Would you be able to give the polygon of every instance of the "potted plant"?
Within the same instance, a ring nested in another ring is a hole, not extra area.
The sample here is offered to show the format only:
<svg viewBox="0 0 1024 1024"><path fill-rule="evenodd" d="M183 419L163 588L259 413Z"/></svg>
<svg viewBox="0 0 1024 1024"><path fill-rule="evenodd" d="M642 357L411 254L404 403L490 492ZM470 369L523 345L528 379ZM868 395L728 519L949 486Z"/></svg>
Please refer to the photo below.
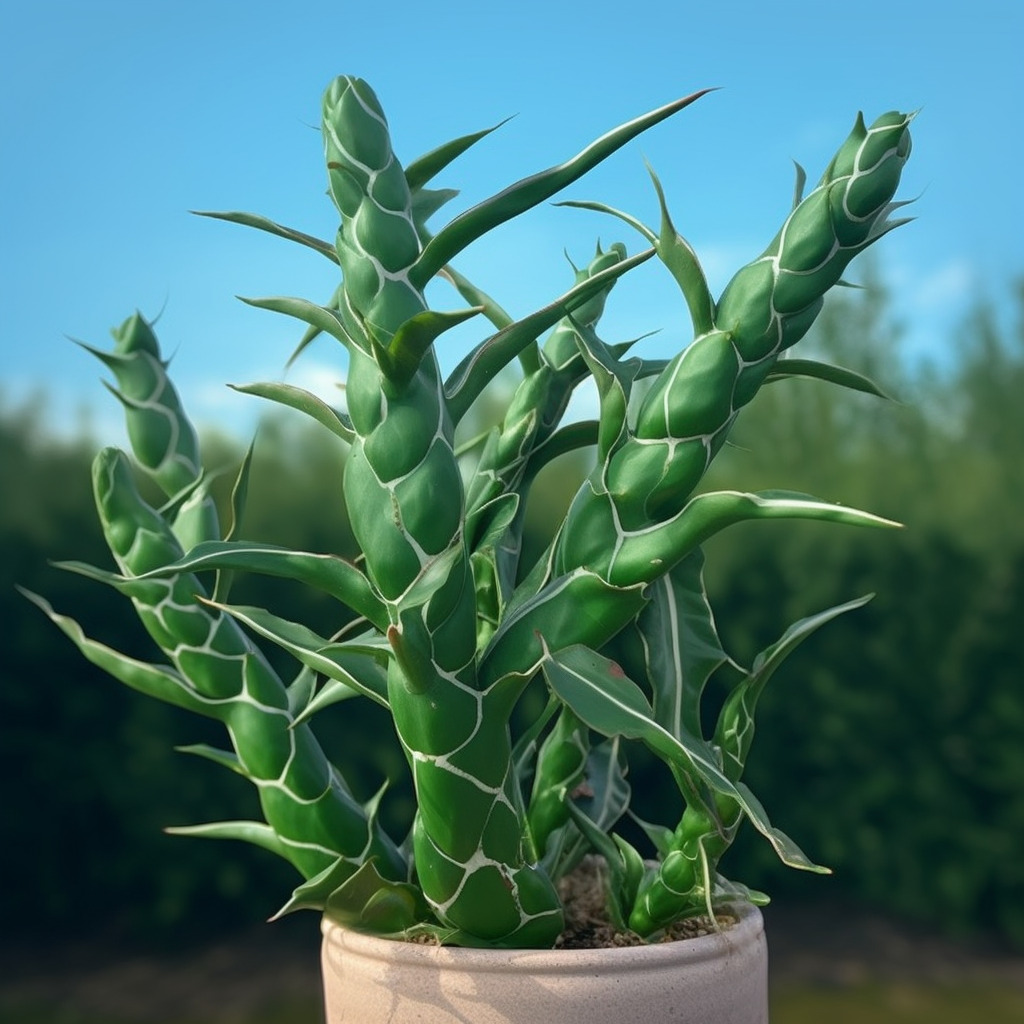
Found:
<svg viewBox="0 0 1024 1024"><path fill-rule="evenodd" d="M724 652L703 582L702 541L738 521L789 517L886 527L895 523L794 492L698 491L738 412L766 382L799 376L879 394L873 383L850 370L788 355L853 257L892 228L893 197L910 148L909 115L889 112L867 127L861 118L806 198L800 170L794 207L773 242L713 300L697 257L673 225L658 178L651 174L662 214L656 229L596 202L568 202L623 220L647 245L632 257L620 243L598 252L568 290L534 313L516 320L452 265L470 242L570 185L629 140L698 99L697 92L614 129L566 162L514 183L433 231L426 224L455 193L428 185L487 130L454 140L403 167L394 156L383 109L365 81L340 76L323 96L323 131L330 194L342 218L333 243L246 213L210 213L308 246L340 266L342 282L327 306L294 297L245 300L305 322L300 350L320 332L338 339L348 355L344 410L290 385L264 382L239 389L301 411L347 442L343 498L361 558L283 549L221 529L194 430L184 412L149 323L137 314L116 331L114 352L93 351L116 377L136 463L166 495L159 509L141 498L126 454L105 448L94 463L95 503L118 570L65 565L127 596L167 661L149 664L100 645L39 597L30 595L91 661L143 693L223 722L232 748L187 748L253 781L266 820L211 823L170 832L255 843L292 863L303 880L280 913L308 907L323 913L325 983L333 1020L416 1020L431 1005L443 1020L591 1020L624 984L611 973L634 959L641 964L644 1005L657 1020L766 1020L764 943L757 906L767 898L719 874L719 860L746 819L793 868L823 872L777 829L742 779L761 691L784 657L819 626L866 601L863 597L804 618L743 669ZM318 743L310 722L324 707L358 697L389 708L416 787L417 813L408 838L388 835L378 817L380 796L363 804ZM630 341L601 339L597 324L614 281L651 257L661 260L681 290L693 322L695 340L669 361L629 357ZM531 565L521 559L525 500L540 469L563 453L593 448L596 457L547 550ZM651 847L642 851L616 831L630 807L626 756L632 740L665 761L686 805L679 820L642 825ZM323 637L280 610L233 605L228 587L237 571L285 576L339 601L339 632ZM551 952L566 923L561 891L581 863L598 872L609 925L641 944L637 948ZM499 372L518 361L520 378L498 423L479 439L455 441L470 409ZM483 340L443 379L432 345L442 333L474 317ZM597 422L563 422L570 395L590 376L601 399ZM548 696L542 714L512 735L511 712L534 679L542 679ZM427 308L423 291L434 278L445 278L469 307L442 313ZM712 730L703 728L702 695L713 674L730 685ZM586 988L565 1007L537 1010L562 991L559 971L575 967ZM709 934L692 942L655 944L681 922L704 916ZM295 677L282 680L259 647L275 643L295 658ZM250 469L245 459L231 503L237 525ZM506 972L512 995L498 996L483 967ZM666 1002L654 1005L654 976L670 982ZM689 961L703 982L665 965Z"/></svg>

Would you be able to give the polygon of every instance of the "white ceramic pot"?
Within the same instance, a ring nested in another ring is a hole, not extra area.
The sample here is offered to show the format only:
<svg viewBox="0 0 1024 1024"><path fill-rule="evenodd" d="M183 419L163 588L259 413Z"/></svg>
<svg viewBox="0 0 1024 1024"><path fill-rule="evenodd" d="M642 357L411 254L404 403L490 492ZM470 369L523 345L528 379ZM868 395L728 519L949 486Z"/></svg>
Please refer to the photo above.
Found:
<svg viewBox="0 0 1024 1024"><path fill-rule="evenodd" d="M638 1024L767 1024L767 950L760 910L748 905L740 910L738 923L724 932L688 940L639 947L587 950L483 950L410 944L358 934L324 920L322 954L327 1024Z"/></svg>

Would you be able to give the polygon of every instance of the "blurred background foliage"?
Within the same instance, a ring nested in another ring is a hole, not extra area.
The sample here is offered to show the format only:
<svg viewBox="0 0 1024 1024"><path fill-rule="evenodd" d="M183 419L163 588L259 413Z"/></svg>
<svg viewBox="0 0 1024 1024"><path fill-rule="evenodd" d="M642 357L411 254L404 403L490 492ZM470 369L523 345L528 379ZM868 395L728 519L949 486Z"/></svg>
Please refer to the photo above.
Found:
<svg viewBox="0 0 1024 1024"><path fill-rule="evenodd" d="M866 608L832 623L792 657L762 699L748 780L777 823L837 874L832 881L785 870L758 838L744 834L723 865L727 873L787 900L845 897L955 933L994 932L1024 949L1024 343L1024 279L1014 286L1017 322L1002 324L984 300L926 355L904 353L884 281L869 262L864 288L836 295L802 348L874 376L898 400L887 402L808 381L774 382L745 412L707 480L708 487L787 488L866 508L908 524L904 531L866 531L793 523L734 527L708 545L708 587L727 648L743 662L797 618L866 592L878 594ZM149 927L175 938L261 921L278 908L296 881L288 867L256 849L163 836L162 826L255 815L257 802L243 779L173 751L175 745L220 741L215 726L132 693L83 662L69 643L15 591L15 583L44 594L98 638L144 657L153 653L126 603L110 590L50 567L49 560L74 559L109 565L90 500L91 440L59 441L47 432L45 399L28 408L0 406L0 783L3 788L6 923L24 933L106 933L134 941ZM343 446L297 419L270 418L260 430L244 536L305 549L355 553L339 500ZM396 781L384 813L398 837L412 815L405 773L386 715L368 702L349 701L322 714L319 730L361 796L369 797L386 777ZM327 632L341 624L331 602L267 579L239 578L233 600L264 605ZM549 468L530 499L529 544L538 552L586 467L578 458ZM660 820L675 788L642 756L633 774L639 814ZM210 468L231 468L242 455L238 441L214 435L204 442ZM224 497L233 475L229 471L218 481Z"/></svg>

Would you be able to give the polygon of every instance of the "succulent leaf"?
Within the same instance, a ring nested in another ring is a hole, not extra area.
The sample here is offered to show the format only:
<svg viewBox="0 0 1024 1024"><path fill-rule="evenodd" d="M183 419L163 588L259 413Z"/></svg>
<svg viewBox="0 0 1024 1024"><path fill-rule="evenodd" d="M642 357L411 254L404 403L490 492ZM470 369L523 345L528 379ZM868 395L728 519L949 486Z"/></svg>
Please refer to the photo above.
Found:
<svg viewBox="0 0 1024 1024"><path fill-rule="evenodd" d="M569 816L568 806L573 792L584 779L589 753L589 731L567 706L563 706L556 720L555 726L540 748L537 760L537 771L528 807L528 825L533 843L539 855L543 856L550 836L556 829L565 824Z"/></svg>
<svg viewBox="0 0 1024 1024"><path fill-rule="evenodd" d="M824 381L855 391L890 400L895 400L875 382L867 376L846 368L810 359L787 358L778 362L765 378L765 383L798 377Z"/></svg>
<svg viewBox="0 0 1024 1024"><path fill-rule="evenodd" d="M271 545L240 541L225 541L200 544L174 561L137 574L134 578L142 581L210 570L235 570L259 573L291 579L316 588L340 601L382 630L387 624L386 610L363 573L353 564L333 555L300 552Z"/></svg>
<svg viewBox="0 0 1024 1024"><path fill-rule="evenodd" d="M164 829L165 834L201 838L218 839L248 842L276 854L292 863L294 859L293 852L283 843L270 826L258 821L231 821L200 824L201 825L168 827Z"/></svg>
<svg viewBox="0 0 1024 1024"><path fill-rule="evenodd" d="M224 751L206 744L189 745L174 747L177 752L186 753L204 758L247 778L245 770L237 754L231 751Z"/></svg>
<svg viewBox="0 0 1024 1024"><path fill-rule="evenodd" d="M492 127L462 136L441 145L408 164L405 171L406 181L410 190L415 193L462 154L478 142L507 123L512 118L507 118Z"/></svg>
<svg viewBox="0 0 1024 1024"><path fill-rule="evenodd" d="M678 232L673 225L660 180L651 167L647 167L657 194L661 215L661 224L656 247L659 257L669 270L681 289L690 312L695 335L699 336L709 332L714 328L715 307L704 272L694 250Z"/></svg>
<svg viewBox="0 0 1024 1024"><path fill-rule="evenodd" d="M255 441L249 445L239 467L231 493L230 500L231 521L223 539L230 542L241 529L248 497L248 491ZM214 601L226 601L230 591L234 576L229 570L217 573L213 594Z"/></svg>
<svg viewBox="0 0 1024 1024"><path fill-rule="evenodd" d="M303 625L283 619L257 607L223 605L210 601L204 603L230 616L238 622L281 647L296 658L300 663L342 685L348 692L330 687L331 700L324 700L324 689L307 705L302 715L293 724L306 720L317 710L355 693L368 697L384 707L388 706L386 674L387 648L381 644L372 644L357 640L335 643L319 636Z"/></svg>
<svg viewBox="0 0 1024 1024"><path fill-rule="evenodd" d="M637 618L636 627L643 646L645 675L652 689L654 718L674 736L701 734L701 696L711 675L728 660L718 636L713 614L703 582L704 557L699 547L650 586L650 602Z"/></svg>
<svg viewBox="0 0 1024 1024"><path fill-rule="evenodd" d="M582 646L577 646L547 653L542 666L548 685L588 725L605 735L640 740L667 761L685 772L692 773L711 789L728 796L734 795L734 788L721 772L711 748L701 739L680 730L681 736L674 736L655 720L653 709L640 689L617 664Z"/></svg>
<svg viewBox="0 0 1024 1024"><path fill-rule="evenodd" d="M244 385L234 385L232 389L241 393L261 397L304 413L343 440L350 443L356 437L348 416L330 406L317 396L301 388L278 382L261 382Z"/></svg>
<svg viewBox="0 0 1024 1024"><path fill-rule="evenodd" d="M483 308L473 308L468 310L444 313L426 310L410 318L396 331L387 347L390 369L387 375L391 380L404 383L411 379L418 369L422 358L437 338L444 332L481 312Z"/></svg>
<svg viewBox="0 0 1024 1024"><path fill-rule="evenodd" d="M816 630L838 616L863 607L874 595L865 596L802 619L790 626L777 641L757 655L751 669L730 693L720 712L715 732L715 743L723 753L725 773L735 781L739 779L745 765L754 734L754 715L757 702L768 680L787 656Z"/></svg>
<svg viewBox="0 0 1024 1024"><path fill-rule="evenodd" d="M333 245L327 241L279 224L263 216L239 211L204 211L196 210L191 212L198 216L226 221L257 229L288 240L297 242L320 253L335 263L339 261Z"/></svg>
<svg viewBox="0 0 1024 1024"><path fill-rule="evenodd" d="M330 334L349 349L360 344L351 335L338 310L329 306L320 306L305 299L290 297L243 298L242 301L251 306L285 314L308 324L319 332Z"/></svg>
<svg viewBox="0 0 1024 1024"><path fill-rule="evenodd" d="M381 875L373 861L368 861L328 896L323 908L326 917L346 927L379 935L401 935L422 921L428 912L418 888L408 883L394 881Z"/></svg>
<svg viewBox="0 0 1024 1024"><path fill-rule="evenodd" d="M481 235L548 199L575 181L639 134L694 102L710 90L702 90L626 123L607 133L566 162L521 180L462 214L444 228L428 243L416 264L414 280L421 288L459 252Z"/></svg>
<svg viewBox="0 0 1024 1024"><path fill-rule="evenodd" d="M132 689L159 700L208 717L221 718L220 709L216 703L206 700L195 692L181 675L169 667L141 662L88 637L75 620L59 614L41 597L19 588L20 592L38 606L72 641L86 659Z"/></svg>
<svg viewBox="0 0 1024 1024"><path fill-rule="evenodd" d="M457 423L499 370L507 365L543 332L574 311L578 306L604 291L620 276L654 256L653 250L646 250L626 260L620 261L579 283L553 303L506 327L474 349L454 370L445 385L448 405Z"/></svg>

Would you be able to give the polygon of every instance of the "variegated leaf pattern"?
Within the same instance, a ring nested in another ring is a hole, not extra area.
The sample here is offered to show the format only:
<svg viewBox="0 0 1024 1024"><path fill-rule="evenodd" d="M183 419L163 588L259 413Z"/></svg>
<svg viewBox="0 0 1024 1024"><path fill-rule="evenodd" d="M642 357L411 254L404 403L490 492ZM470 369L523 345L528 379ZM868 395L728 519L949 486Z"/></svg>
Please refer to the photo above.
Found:
<svg viewBox="0 0 1024 1024"><path fill-rule="evenodd" d="M740 780L753 732L754 704L787 651L851 603L794 625L734 686L711 738L702 733L701 700L708 679L729 660L719 641L702 574L701 542L734 522L791 517L893 527L880 517L797 493L696 492L740 411L765 382L802 374L880 395L877 385L845 369L781 357L801 338L852 258L895 225L893 196L910 149L909 115L887 113L868 128L860 118L813 192L798 201L766 252L738 272L715 303L694 250L674 227L661 181L651 172L662 219L657 230L601 203L569 203L612 215L639 232L650 247L630 257L621 242L598 250L568 289L531 314L515 316L452 265L477 238L562 191L631 140L703 96L697 92L612 129L568 160L513 183L433 230L427 224L457 193L427 184L493 129L463 135L402 167L380 102L366 81L342 75L324 93L322 131L330 196L341 218L333 244L254 214L209 214L314 249L338 265L343 279L327 305L288 296L244 300L306 325L295 356L320 332L340 342L347 362L343 409L290 385L263 382L239 389L309 415L348 445L342 479L345 510L363 557L355 565L330 553L291 551L244 538L238 527L249 471L247 458L236 489L235 524L223 540L193 428L185 416L151 326L137 314L116 332L114 353L95 352L115 375L136 459L168 496L159 511L140 498L124 455L107 449L95 462L96 505L119 572L68 565L127 594L167 661L151 665L128 658L85 636L77 624L33 597L86 656L135 689L223 721L233 749L184 748L247 777L257 786L266 820L213 823L174 831L252 842L292 860L305 879L283 910L314 906L355 927L477 945L552 945L564 919L554 883L590 846L608 858L613 918L643 934L748 890L722 880L716 865L743 818L749 819L788 864L815 869ZM379 825L379 796L359 804L314 739L309 721L322 709L360 696L389 708L416 787L417 807L410 844L399 848ZM696 337L670 360L627 358L632 341L601 339L598 324L616 280L656 255L682 293ZM613 830L629 805L624 748L629 738L644 742L667 762L687 804L676 828L644 826L657 839L662 862L656 872ZM232 573L279 575L326 592L358 621L342 636L326 637L271 610L232 605L226 593ZM559 454L593 445L598 456L547 550L532 567L521 564L525 509L536 473ZM457 449L454 434L496 374L517 361L523 375L498 423L478 444ZM510 724L516 703L538 674L549 685L549 705L514 748ZM481 325L482 339L443 380L435 344L457 324ZM588 376L598 385L598 421L564 423L570 397ZM302 666L290 687L276 676L253 635L286 650ZM439 276L469 305L445 312L428 309L424 290ZM219 573L211 594L197 573ZM625 650L628 673L608 655Z"/></svg>

